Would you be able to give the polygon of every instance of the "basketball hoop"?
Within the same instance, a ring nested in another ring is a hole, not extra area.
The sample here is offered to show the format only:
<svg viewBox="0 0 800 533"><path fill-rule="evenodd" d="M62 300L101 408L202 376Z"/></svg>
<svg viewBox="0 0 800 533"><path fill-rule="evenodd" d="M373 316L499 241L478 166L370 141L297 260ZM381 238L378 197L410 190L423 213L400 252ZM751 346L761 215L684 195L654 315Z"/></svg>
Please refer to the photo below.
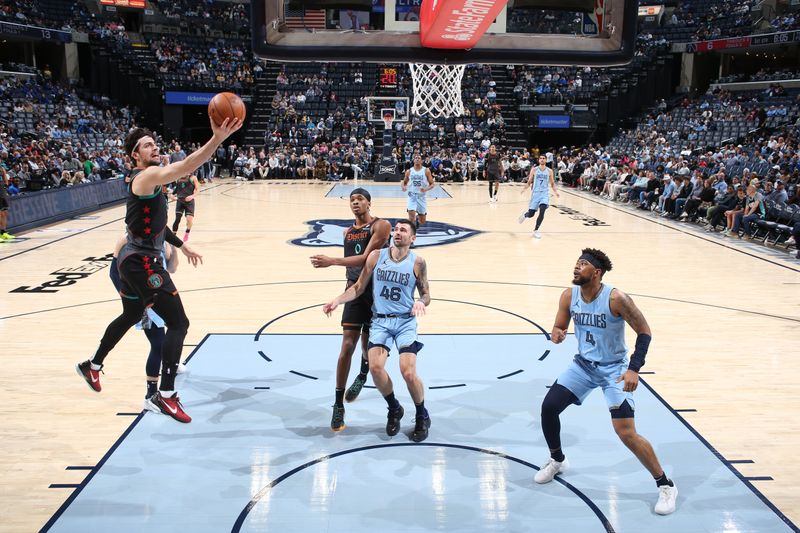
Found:
<svg viewBox="0 0 800 533"><path fill-rule="evenodd" d="M413 82L414 99L411 110L413 115L428 116L435 118L461 116L465 112L461 95L462 81L465 70L465 65L410 63Z"/></svg>
<svg viewBox="0 0 800 533"><path fill-rule="evenodd" d="M385 129L386 131L390 131L392 129L392 125L394 120L394 115L388 113L383 115L383 121L385 125Z"/></svg>

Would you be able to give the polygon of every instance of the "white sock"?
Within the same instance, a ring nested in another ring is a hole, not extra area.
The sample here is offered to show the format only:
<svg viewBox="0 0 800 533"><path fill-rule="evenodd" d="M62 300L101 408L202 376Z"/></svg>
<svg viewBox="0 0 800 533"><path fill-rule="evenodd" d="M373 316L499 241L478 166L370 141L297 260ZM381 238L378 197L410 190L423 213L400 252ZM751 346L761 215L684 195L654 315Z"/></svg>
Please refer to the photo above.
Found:
<svg viewBox="0 0 800 533"><path fill-rule="evenodd" d="M102 365L99 365L92 362L90 362L90 365L91 369L95 371L99 371L102 367Z"/></svg>
<svg viewBox="0 0 800 533"><path fill-rule="evenodd" d="M162 397L164 398L168 398L174 395L176 391L172 390L160 390L159 392Z"/></svg>

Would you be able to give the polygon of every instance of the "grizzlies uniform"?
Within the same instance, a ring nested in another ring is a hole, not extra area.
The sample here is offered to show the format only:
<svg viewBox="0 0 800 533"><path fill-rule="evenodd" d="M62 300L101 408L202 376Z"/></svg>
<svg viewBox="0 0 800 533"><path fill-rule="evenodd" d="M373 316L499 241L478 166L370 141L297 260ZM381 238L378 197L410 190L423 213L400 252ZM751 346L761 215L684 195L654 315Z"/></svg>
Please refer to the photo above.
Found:
<svg viewBox="0 0 800 533"><path fill-rule="evenodd" d="M120 294L126 298L141 299L146 306L152 304L157 292L162 291L175 295L177 291L165 266L162 256L167 224L167 199L159 185L151 195L138 196L132 192L132 182L142 170L134 169L131 174L131 178L128 188L127 208L126 212L127 242L120 251L118 259L121 282Z"/></svg>
<svg viewBox="0 0 800 533"><path fill-rule="evenodd" d="M181 178L174 183L174 191L177 198L175 211L176 215L184 213L187 216L194 216L195 206L195 200L193 199L187 202L186 198L195 193L195 189L194 184L190 178Z"/></svg>
<svg viewBox="0 0 800 533"><path fill-rule="evenodd" d="M414 211L421 215L427 215L427 208L426 193L420 190L428 185L428 180L426 174L426 169L423 165L419 171L412 167L409 172L408 193L407 211Z"/></svg>
<svg viewBox="0 0 800 533"><path fill-rule="evenodd" d="M537 210L541 204L549 205L549 189L550 169L545 167L544 171L537 166L534 172L534 179L532 185L532 193L529 206L529 210Z"/></svg>
<svg viewBox="0 0 800 533"><path fill-rule="evenodd" d="M632 410L634 406L632 393L623 391L624 382L616 383L617 379L628 369L627 350L624 339L625 320L621 317L614 317L610 309L610 297L613 287L603 284L600 293L591 303L583 302L579 286L573 286L570 307L570 315L575 325L575 335L578 340L579 350L570 366L557 378L557 383L565 387L577 397L580 405L594 388L602 387L609 410L619 408L626 399Z"/></svg>
<svg viewBox="0 0 800 533"><path fill-rule="evenodd" d="M363 294L354 300L345 304L341 324L344 329L351 329L368 331L372 313L372 306L373 300L371 286L368 286ZM373 225L381 219L375 217L373 221L359 228L352 226L346 231L344 238L344 257L363 255L372 236ZM363 267L346 267L347 289L358 280Z"/></svg>
<svg viewBox="0 0 800 533"><path fill-rule="evenodd" d="M401 262L395 262L391 257L389 247L381 250L372 276L373 316L369 338L369 347L384 347L389 353L392 340L400 353L417 353L422 346L417 340L417 320L410 313L414 304L414 292L416 284L414 269L416 254L411 251Z"/></svg>

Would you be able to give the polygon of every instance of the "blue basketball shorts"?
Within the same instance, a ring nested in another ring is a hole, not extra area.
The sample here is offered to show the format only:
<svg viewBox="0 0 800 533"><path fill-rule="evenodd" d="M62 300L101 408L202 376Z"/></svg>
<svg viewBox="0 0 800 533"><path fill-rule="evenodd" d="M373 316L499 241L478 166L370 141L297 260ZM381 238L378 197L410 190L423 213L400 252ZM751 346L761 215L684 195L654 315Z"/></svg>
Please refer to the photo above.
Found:
<svg viewBox="0 0 800 533"><path fill-rule="evenodd" d="M595 388L601 387L608 407L612 409L619 408L626 399L632 409L635 409L633 394L623 390L624 382L615 383L617 379L624 374L628 367L627 359L612 364L595 364L576 355L568 367L557 379L557 383L565 387L573 393L578 399L579 406Z"/></svg>
<svg viewBox="0 0 800 533"><path fill-rule="evenodd" d="M537 210L541 204L549 205L549 194L536 194L532 196L529 205L529 210Z"/></svg>
<svg viewBox="0 0 800 533"><path fill-rule="evenodd" d="M393 343L401 354L403 349L414 346L417 340L417 322L416 317L404 317L378 318L373 316L369 333L369 345L384 347L389 353L391 349Z"/></svg>

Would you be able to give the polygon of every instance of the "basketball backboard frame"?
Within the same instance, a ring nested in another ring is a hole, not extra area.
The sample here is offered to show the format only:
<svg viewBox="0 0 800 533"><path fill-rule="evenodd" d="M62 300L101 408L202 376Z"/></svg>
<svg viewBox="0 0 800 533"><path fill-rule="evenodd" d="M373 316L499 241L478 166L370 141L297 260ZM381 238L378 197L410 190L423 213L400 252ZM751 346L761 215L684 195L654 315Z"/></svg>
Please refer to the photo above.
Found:
<svg viewBox="0 0 800 533"><path fill-rule="evenodd" d="M468 50L423 48L420 43L419 22L394 21L384 30L296 30L287 27L284 0L252 0L253 52L270 61L320 62L423 63L446 64L471 64L475 63L549 65L605 66L622 65L630 62L634 54L638 7L636 0L595 0L605 7L603 27L597 36L554 34L525 34L500 31L496 26L502 23L501 16L474 48ZM386 0L387 12L396 0Z"/></svg>

